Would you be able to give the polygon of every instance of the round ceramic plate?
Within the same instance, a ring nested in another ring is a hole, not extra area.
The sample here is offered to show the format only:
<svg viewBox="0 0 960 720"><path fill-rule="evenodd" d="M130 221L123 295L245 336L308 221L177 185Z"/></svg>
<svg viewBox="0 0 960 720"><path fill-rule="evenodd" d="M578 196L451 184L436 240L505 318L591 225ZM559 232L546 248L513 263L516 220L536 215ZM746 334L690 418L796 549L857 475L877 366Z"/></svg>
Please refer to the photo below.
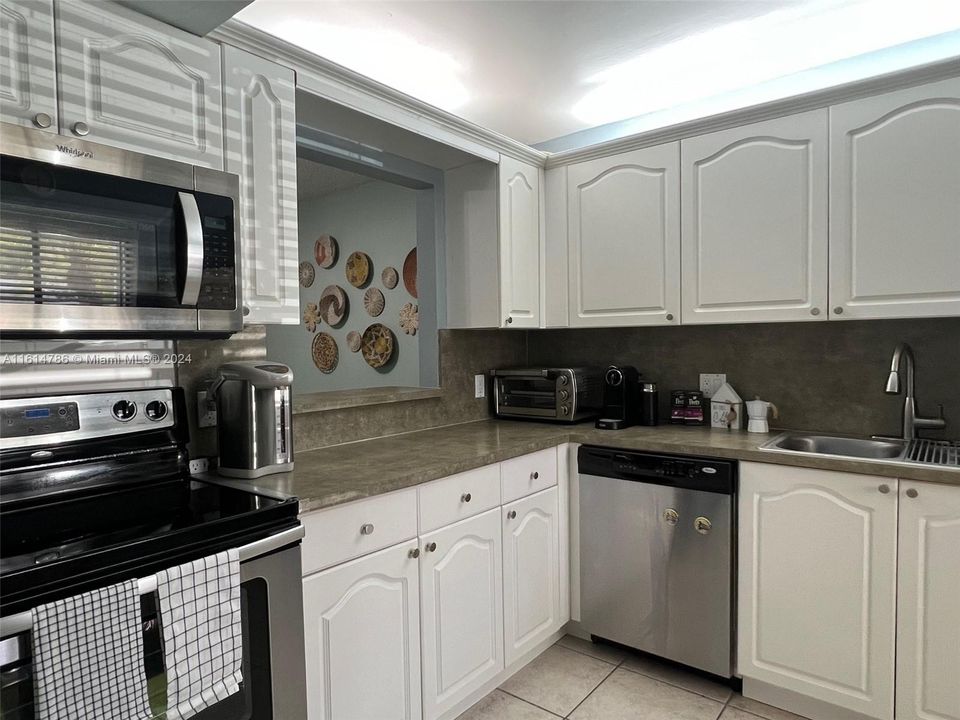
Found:
<svg viewBox="0 0 960 720"><path fill-rule="evenodd" d="M330 235L325 234L318 237L315 243L315 247L314 252L317 265L322 268L329 268L334 265L337 259L339 250L337 240Z"/></svg>
<svg viewBox="0 0 960 720"><path fill-rule="evenodd" d="M321 294L319 305L319 309L320 317L332 327L336 327L342 323L347 315L348 305L347 297L345 291L340 287L336 285L332 285L325 288Z"/></svg>
<svg viewBox="0 0 960 720"><path fill-rule="evenodd" d="M313 361L317 368L324 373L332 373L338 364L338 357L339 353L336 341L333 336L325 332L321 332L316 335L313 340L311 349Z"/></svg>
<svg viewBox="0 0 960 720"><path fill-rule="evenodd" d="M385 300L383 294L379 289L373 287L366 290L364 297L364 306L369 315L373 317L377 317L383 312L385 305Z"/></svg>
<svg viewBox="0 0 960 720"><path fill-rule="evenodd" d="M348 282L355 287L360 288L366 284L369 278L371 265L369 256L362 252L358 251L351 253L347 260L345 271Z"/></svg>
<svg viewBox="0 0 960 720"><path fill-rule="evenodd" d="M302 287L307 288L311 287L315 280L316 273L315 269L311 263L307 261L302 261L299 265L299 283Z"/></svg>
<svg viewBox="0 0 960 720"><path fill-rule="evenodd" d="M415 298L418 298L417 289L417 248L413 248L407 255L404 261L403 268L403 282L409 294Z"/></svg>
<svg viewBox="0 0 960 720"><path fill-rule="evenodd" d="M321 321L318 305L315 303L307 303L307 304L303 313L303 320L306 327L309 332L315 332L317 327Z"/></svg>
<svg viewBox="0 0 960 720"><path fill-rule="evenodd" d="M418 306L411 303L405 303L400 310L399 319L400 326L404 333L410 335L415 335L419 327Z"/></svg>
<svg viewBox="0 0 960 720"><path fill-rule="evenodd" d="M397 269L391 266L387 266L381 273L381 279L384 285L388 289L394 289L397 285L399 281L399 275Z"/></svg>
<svg viewBox="0 0 960 720"><path fill-rule="evenodd" d="M360 333L356 331L351 331L347 333L346 340L348 348L351 352L357 352L360 350L362 341Z"/></svg>
<svg viewBox="0 0 960 720"><path fill-rule="evenodd" d="M381 368L389 362L393 354L395 342L392 331L384 325L376 323L366 328L362 335L361 344L362 355L367 364L376 369Z"/></svg>

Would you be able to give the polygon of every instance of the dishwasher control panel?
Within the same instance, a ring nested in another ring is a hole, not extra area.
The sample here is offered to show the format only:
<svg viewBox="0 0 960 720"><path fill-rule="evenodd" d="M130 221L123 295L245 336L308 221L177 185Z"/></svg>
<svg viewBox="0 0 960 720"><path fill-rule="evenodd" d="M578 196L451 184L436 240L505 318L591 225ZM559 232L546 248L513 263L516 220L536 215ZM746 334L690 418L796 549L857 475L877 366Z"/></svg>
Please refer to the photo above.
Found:
<svg viewBox="0 0 960 720"><path fill-rule="evenodd" d="M722 493L734 493L736 478L736 461L709 458L680 456L620 450L593 446L582 446L578 454L579 474L596 475Z"/></svg>

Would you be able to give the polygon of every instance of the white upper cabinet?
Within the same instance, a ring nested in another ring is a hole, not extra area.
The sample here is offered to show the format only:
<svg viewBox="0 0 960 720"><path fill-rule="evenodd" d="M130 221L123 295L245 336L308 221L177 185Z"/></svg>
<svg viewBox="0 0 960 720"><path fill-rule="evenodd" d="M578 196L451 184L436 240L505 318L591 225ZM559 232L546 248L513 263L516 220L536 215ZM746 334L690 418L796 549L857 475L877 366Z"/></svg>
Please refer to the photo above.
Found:
<svg viewBox="0 0 960 720"><path fill-rule="evenodd" d="M849 319L960 315L960 77L830 107L830 319Z"/></svg>
<svg viewBox="0 0 960 720"><path fill-rule="evenodd" d="M58 129L56 91L56 61L55 57L53 0L0 0L0 112L0 120L56 133Z"/></svg>
<svg viewBox="0 0 960 720"><path fill-rule="evenodd" d="M679 141L571 165L567 171L569 322L571 327L679 324L680 318L680 276Z"/></svg>
<svg viewBox="0 0 960 720"><path fill-rule="evenodd" d="M503 327L536 328L540 326L541 262L540 206L541 188L541 169L506 156L501 156L499 168L500 297L500 301Z"/></svg>
<svg viewBox="0 0 960 720"><path fill-rule="evenodd" d="M85 137L94 141L220 170L223 164L220 46L112 3L63 0L57 3L56 37L58 60L59 120L62 134Z"/></svg>
<svg viewBox="0 0 960 720"><path fill-rule="evenodd" d="M506 664L509 666L546 639L561 626L560 609L559 551L560 547L558 489L554 487L502 507L503 522L504 588L504 619Z"/></svg>
<svg viewBox="0 0 960 720"><path fill-rule="evenodd" d="M418 561L415 557L417 542L412 540L310 576L303 580L308 720L355 720L379 718L414 720L420 718L420 662Z"/></svg>
<svg viewBox="0 0 960 720"><path fill-rule="evenodd" d="M740 464L738 610L738 670L743 677L754 679L881 720L893 718L897 561L897 479L745 462Z"/></svg>
<svg viewBox="0 0 960 720"><path fill-rule="evenodd" d="M900 481L898 562L897 681L896 704L896 720L960 720L960 600L960 487L908 481Z"/></svg>
<svg viewBox="0 0 960 720"><path fill-rule="evenodd" d="M682 264L682 322L686 324L814 320L827 318L828 190L827 110L822 109L681 140Z"/></svg>
<svg viewBox="0 0 960 720"><path fill-rule="evenodd" d="M292 70L231 47L223 48L225 136L225 169L240 176L240 203L243 287L245 323L298 323L300 319L299 302L296 161L295 75Z"/></svg>

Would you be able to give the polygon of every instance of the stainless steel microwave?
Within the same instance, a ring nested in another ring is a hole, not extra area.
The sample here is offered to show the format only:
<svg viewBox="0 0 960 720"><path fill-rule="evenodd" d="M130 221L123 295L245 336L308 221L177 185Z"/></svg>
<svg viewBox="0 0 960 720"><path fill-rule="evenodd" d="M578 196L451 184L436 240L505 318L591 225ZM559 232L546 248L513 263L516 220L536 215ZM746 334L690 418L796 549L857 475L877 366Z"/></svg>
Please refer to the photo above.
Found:
<svg viewBox="0 0 960 720"><path fill-rule="evenodd" d="M188 334L227 335L242 328L238 199L240 183L235 175L9 124L1 124L2 144L0 203L0 333L31 337L70 336L180 336Z"/></svg>

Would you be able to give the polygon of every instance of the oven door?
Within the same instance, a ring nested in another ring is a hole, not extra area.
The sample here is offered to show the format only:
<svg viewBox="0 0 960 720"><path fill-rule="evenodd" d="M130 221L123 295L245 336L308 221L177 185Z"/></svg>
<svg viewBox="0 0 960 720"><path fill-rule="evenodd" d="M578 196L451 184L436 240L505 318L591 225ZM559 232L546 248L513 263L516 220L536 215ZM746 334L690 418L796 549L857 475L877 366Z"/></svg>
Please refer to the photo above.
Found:
<svg viewBox="0 0 960 720"><path fill-rule="evenodd" d="M495 397L497 413L501 415L524 417L555 418L558 416L557 407L557 393L556 380L551 377L536 375L497 375L495 379Z"/></svg>
<svg viewBox="0 0 960 720"><path fill-rule="evenodd" d="M306 699L300 545L294 544L241 562L241 594L243 645L242 682L239 692L197 714L197 720L290 720L306 718ZM34 720L32 663L28 630L0 641L0 720ZM154 717L163 717L166 704L166 687L159 625L157 621L155 593L141 597L144 625L145 669ZM263 544L269 545L270 537Z"/></svg>
<svg viewBox="0 0 960 720"><path fill-rule="evenodd" d="M235 194L230 188L232 176L98 145L61 139L51 150L49 134L34 135L19 127L7 144L7 125L0 175L0 331L35 336L58 334L156 334L197 333L209 313L231 317L237 330L243 320L238 305Z"/></svg>

